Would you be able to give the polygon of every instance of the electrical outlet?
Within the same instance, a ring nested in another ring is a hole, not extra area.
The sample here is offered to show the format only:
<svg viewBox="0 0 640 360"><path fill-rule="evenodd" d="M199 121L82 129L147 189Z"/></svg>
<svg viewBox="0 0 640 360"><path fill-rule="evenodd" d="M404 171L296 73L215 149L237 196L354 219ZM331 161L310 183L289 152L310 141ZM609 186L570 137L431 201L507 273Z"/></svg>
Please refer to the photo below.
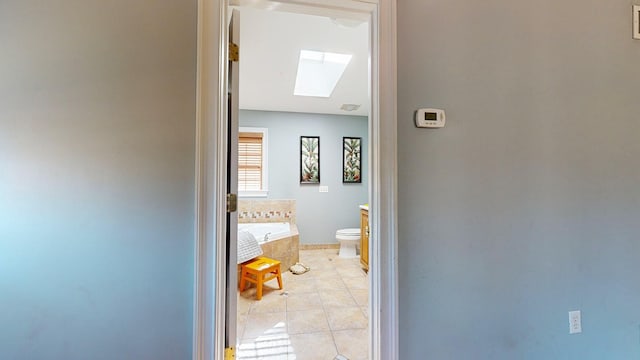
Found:
<svg viewBox="0 0 640 360"><path fill-rule="evenodd" d="M569 311L569 334L575 334L580 333L582 332L581 323L581 313L578 309L577 311Z"/></svg>

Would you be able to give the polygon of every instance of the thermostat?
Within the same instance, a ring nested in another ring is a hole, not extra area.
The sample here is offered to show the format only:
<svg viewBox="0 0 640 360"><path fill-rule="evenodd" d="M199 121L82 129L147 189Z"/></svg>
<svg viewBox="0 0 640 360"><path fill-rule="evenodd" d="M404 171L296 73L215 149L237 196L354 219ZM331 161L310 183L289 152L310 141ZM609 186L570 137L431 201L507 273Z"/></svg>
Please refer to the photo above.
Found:
<svg viewBox="0 0 640 360"><path fill-rule="evenodd" d="M636 39L640 39L640 5L634 5L633 8L633 38Z"/></svg>
<svg viewBox="0 0 640 360"><path fill-rule="evenodd" d="M415 123L417 127L424 128L440 128L444 127L445 123L445 111L440 109L426 108L417 110L415 117Z"/></svg>

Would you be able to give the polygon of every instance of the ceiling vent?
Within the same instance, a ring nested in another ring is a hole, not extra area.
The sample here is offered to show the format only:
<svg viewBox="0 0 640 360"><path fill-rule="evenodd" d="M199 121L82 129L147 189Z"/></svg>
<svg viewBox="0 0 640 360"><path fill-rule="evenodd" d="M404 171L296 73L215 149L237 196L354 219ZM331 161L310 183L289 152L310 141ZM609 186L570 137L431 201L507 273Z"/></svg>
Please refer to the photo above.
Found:
<svg viewBox="0 0 640 360"><path fill-rule="evenodd" d="M360 105L354 104L343 104L340 109L346 111L355 111L359 109L360 107Z"/></svg>

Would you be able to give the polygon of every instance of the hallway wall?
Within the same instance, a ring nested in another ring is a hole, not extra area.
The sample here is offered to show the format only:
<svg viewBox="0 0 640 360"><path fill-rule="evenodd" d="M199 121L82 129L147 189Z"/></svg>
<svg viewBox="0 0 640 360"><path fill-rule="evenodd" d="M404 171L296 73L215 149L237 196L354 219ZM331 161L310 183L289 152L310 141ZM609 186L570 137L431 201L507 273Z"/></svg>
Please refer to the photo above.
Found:
<svg viewBox="0 0 640 360"><path fill-rule="evenodd" d="M588 360L640 358L640 288L637 275L640 271L640 195L639 87L640 42L631 38L631 2L626 0L486 1L398 0L399 259L400 297L400 359L511 359L530 360L577 359ZM447 127L437 130L416 129L413 124L413 112L422 106L446 109ZM569 335L568 314L569 310L582 310L583 334Z"/></svg>
<svg viewBox="0 0 640 360"><path fill-rule="evenodd" d="M194 164L196 41L196 2L117 0L94 2L63 0L39 2L7 0L0 3L0 217L0 359L106 359L191 359L192 345L194 221Z"/></svg>

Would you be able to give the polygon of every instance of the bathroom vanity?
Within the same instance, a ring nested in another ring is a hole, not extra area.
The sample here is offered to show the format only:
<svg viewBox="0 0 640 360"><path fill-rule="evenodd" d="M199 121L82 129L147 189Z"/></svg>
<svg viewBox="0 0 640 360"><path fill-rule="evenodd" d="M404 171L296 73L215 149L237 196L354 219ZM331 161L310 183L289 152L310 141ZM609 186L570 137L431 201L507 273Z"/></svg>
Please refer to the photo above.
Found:
<svg viewBox="0 0 640 360"><path fill-rule="evenodd" d="M369 232L368 210L369 212L368 205L360 205L360 261L362 266L365 271L368 271L369 267Z"/></svg>

